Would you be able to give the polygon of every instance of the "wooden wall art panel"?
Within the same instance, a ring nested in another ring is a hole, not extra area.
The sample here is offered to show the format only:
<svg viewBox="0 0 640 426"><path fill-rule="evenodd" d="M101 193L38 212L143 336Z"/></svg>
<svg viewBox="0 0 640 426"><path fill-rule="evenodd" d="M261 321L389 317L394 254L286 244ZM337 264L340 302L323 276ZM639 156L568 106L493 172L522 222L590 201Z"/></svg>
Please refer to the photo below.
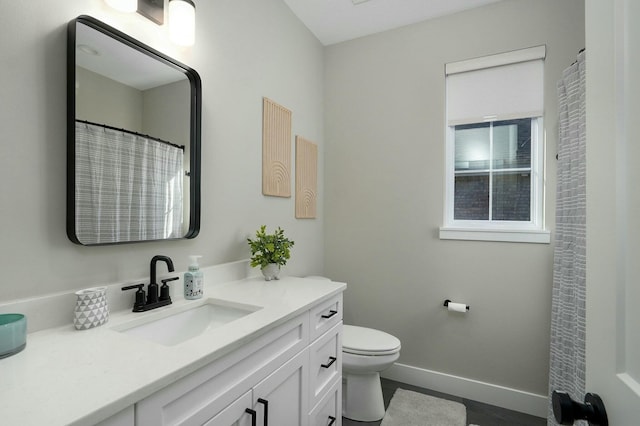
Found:
<svg viewBox="0 0 640 426"><path fill-rule="evenodd" d="M317 145L299 136L296 136L296 189L295 212L296 218L316 218L317 196L317 164L318 152Z"/></svg>
<svg viewBox="0 0 640 426"><path fill-rule="evenodd" d="M292 127L292 112L286 108L265 97L263 101L263 144L262 148L263 162L262 191L264 195L282 197L291 197L291 149Z"/></svg>

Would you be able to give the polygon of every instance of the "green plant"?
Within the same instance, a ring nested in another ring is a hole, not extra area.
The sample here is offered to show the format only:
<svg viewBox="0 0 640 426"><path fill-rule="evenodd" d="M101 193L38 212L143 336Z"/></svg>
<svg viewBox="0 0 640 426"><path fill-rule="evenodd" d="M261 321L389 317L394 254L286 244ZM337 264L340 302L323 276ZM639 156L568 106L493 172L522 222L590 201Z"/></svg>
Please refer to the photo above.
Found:
<svg viewBox="0 0 640 426"><path fill-rule="evenodd" d="M274 263L280 265L285 265L290 256L290 248L295 243L284 236L284 231L279 226L273 234L266 234L266 225L262 225L256 233L256 237L254 240L247 238L252 253L251 262L252 267L260 266L262 269L269 264Z"/></svg>

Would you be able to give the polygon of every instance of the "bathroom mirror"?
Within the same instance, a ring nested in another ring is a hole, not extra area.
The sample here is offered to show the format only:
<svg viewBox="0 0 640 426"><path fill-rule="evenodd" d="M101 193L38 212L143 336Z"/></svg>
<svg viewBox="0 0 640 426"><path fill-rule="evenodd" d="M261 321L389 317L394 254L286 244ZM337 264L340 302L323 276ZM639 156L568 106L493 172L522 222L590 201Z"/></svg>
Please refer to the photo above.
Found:
<svg viewBox="0 0 640 426"><path fill-rule="evenodd" d="M201 81L196 71L90 16L80 16L68 24L67 106L67 235L72 242L83 245L100 245L197 237L200 225L200 143L201 121Z"/></svg>

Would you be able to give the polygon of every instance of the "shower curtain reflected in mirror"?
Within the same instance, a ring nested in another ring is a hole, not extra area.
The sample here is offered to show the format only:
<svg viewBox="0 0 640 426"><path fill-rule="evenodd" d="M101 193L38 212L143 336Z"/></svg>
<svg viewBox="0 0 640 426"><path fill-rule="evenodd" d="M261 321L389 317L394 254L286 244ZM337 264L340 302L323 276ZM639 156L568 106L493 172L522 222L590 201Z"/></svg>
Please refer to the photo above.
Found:
<svg viewBox="0 0 640 426"><path fill-rule="evenodd" d="M77 236L82 244L106 244L118 242L152 240L183 237L183 164L184 150L180 147L137 134L83 122L76 122L76 195L75 199Z"/></svg>
<svg viewBox="0 0 640 426"><path fill-rule="evenodd" d="M558 83L559 113L559 127L557 177L556 229L555 236L550 353L549 395L554 389L568 392L575 401L582 401L585 393L586 273L586 152L585 51L578 55L577 61L564 71L562 79ZM556 425L549 396L549 407L548 425ZM580 420L576 425L587 424Z"/></svg>

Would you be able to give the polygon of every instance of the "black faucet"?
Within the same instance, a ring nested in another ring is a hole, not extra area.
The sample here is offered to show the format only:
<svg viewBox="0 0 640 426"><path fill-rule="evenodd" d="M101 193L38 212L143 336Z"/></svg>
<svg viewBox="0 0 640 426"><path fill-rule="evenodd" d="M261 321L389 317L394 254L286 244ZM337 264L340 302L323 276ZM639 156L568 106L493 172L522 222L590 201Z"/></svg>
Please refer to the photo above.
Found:
<svg viewBox="0 0 640 426"><path fill-rule="evenodd" d="M156 281L156 263L159 261L164 261L167 265L168 272L174 272L174 266L172 260L168 256L160 255L156 255L151 259L150 266L150 283L148 287L147 304L156 303L158 302L158 285Z"/></svg>
<svg viewBox="0 0 640 426"><path fill-rule="evenodd" d="M174 272L174 266L172 261L168 256L160 255L156 255L151 259L150 266L150 282L148 286L148 294L145 302L144 284L140 284L123 287L122 290L137 289L133 312L142 312L157 308L162 306L166 306L172 303L167 282L177 280L179 277L175 277L161 280L163 284L160 290L160 297L158 294L159 287L156 281L156 262L161 261L166 263L169 272Z"/></svg>

